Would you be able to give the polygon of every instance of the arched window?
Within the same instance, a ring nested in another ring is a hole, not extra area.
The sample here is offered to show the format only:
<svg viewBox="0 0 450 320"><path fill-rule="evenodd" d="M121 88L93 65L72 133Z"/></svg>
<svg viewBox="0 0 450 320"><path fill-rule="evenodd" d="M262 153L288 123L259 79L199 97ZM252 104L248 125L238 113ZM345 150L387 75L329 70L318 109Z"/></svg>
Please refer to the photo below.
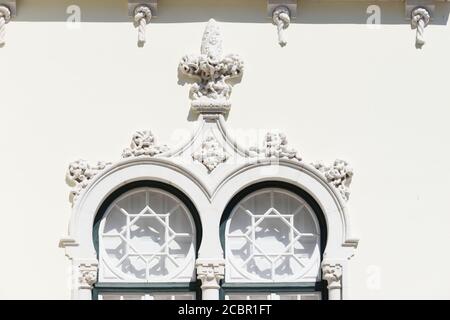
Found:
<svg viewBox="0 0 450 320"><path fill-rule="evenodd" d="M322 299L321 261L326 231L322 211L312 197L302 190L286 184L275 182L269 182L255 185L244 190L235 197L228 206L222 219L222 243L224 247L226 264L225 273L225 281L223 285L223 295L225 299L295 299Z"/></svg>
<svg viewBox="0 0 450 320"><path fill-rule="evenodd" d="M195 262L199 239L198 215L193 205L186 196L177 190L167 185L153 182L142 182L126 186L113 193L104 203L98 213L94 229L94 236L96 240L99 264L98 282L95 287L94 296L100 299L196 299L196 283Z"/></svg>

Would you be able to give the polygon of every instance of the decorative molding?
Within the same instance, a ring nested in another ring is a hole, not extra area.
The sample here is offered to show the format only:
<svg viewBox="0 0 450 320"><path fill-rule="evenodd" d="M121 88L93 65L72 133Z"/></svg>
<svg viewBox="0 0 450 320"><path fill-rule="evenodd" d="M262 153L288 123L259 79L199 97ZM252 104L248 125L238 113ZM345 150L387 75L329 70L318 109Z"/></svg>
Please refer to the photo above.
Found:
<svg viewBox="0 0 450 320"><path fill-rule="evenodd" d="M234 78L236 79L242 76L244 69L244 64L241 58L235 54L222 55L222 40L219 28L215 20L211 18L207 25L203 35L200 55L186 55L182 58L178 68L180 73L188 77L195 79L196 83L191 86L190 93L192 101L191 104L193 110L199 113L224 113L228 112L231 106L230 97L232 89L232 85L228 81Z"/></svg>
<svg viewBox="0 0 450 320"><path fill-rule="evenodd" d="M288 8L284 6L279 6L274 10L273 15L273 23L277 26L278 36L278 42L281 47L284 47L287 43L287 41L285 35L284 30L288 28L291 20L290 17L290 12Z"/></svg>
<svg viewBox="0 0 450 320"><path fill-rule="evenodd" d="M213 135L209 135L203 140L202 144L201 149L197 151L192 154L192 158L197 161L203 164L207 168L210 173L220 164L225 162L229 157L224 149Z"/></svg>
<svg viewBox="0 0 450 320"><path fill-rule="evenodd" d="M196 264L197 272L197 278L202 281L202 290L207 289L220 289L220 280L224 279L225 269L225 262L222 260L197 260Z"/></svg>
<svg viewBox="0 0 450 320"><path fill-rule="evenodd" d="M71 193L71 202L73 203L77 198L83 189L87 187L92 179L100 172L104 170L108 166L112 164L109 162L104 162L100 161L94 165L90 165L86 160L80 159L71 163L70 162L66 176L66 180L69 186L74 187Z"/></svg>
<svg viewBox="0 0 450 320"><path fill-rule="evenodd" d="M342 265L337 263L322 262L322 267L323 279L327 281L328 285L328 289L338 289L342 288Z"/></svg>
<svg viewBox="0 0 450 320"><path fill-rule="evenodd" d="M78 267L78 271L79 275L78 278L79 288L82 289L92 289L97 280L98 263L80 263Z"/></svg>
<svg viewBox="0 0 450 320"><path fill-rule="evenodd" d="M327 181L329 183L335 187L340 193L344 200L348 200L350 195L349 187L351 183L353 174L353 170L346 161L338 159L337 158L331 166L325 166L322 162L318 162L311 164L323 174Z"/></svg>
<svg viewBox="0 0 450 320"><path fill-rule="evenodd" d="M135 156L135 157L140 156L148 156L152 157L159 154L164 153L170 149L165 145L157 145L155 137L149 129L144 131L137 131L133 134L131 142L129 148L124 149L122 156L124 158Z"/></svg>
<svg viewBox="0 0 450 320"><path fill-rule="evenodd" d="M254 156L262 155L269 158L284 158L301 161L302 159L298 152L294 149L288 148L288 142L287 138L285 134L280 132L268 132L264 138L263 147L261 148L254 147L250 148L251 155Z"/></svg>

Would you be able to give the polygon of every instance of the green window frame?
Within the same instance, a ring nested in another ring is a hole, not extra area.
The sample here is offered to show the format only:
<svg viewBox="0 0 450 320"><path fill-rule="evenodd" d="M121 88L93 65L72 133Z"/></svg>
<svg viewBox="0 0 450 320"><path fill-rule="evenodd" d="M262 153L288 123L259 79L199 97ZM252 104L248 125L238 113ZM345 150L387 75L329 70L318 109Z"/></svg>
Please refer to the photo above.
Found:
<svg viewBox="0 0 450 320"><path fill-rule="evenodd" d="M286 190L294 193L306 201L313 210L319 222L320 234L320 260L322 261L327 239L327 232L325 216L320 206L312 196L304 190L289 183L278 181L266 181L254 184L244 189L237 194L233 198L226 207L222 215L220 223L220 240L224 254L226 254L225 245L226 247L225 234L226 225L234 208L239 202L247 196L256 191L267 188L277 188ZM285 293L293 292L304 293L321 292L321 300L328 300L328 295L327 284L325 280L314 282L292 282L286 283L282 282L276 283L245 283L228 283L224 280L221 280L221 285L219 297L222 301L228 293L268 293L270 292Z"/></svg>
<svg viewBox="0 0 450 320"><path fill-rule="evenodd" d="M171 185L159 181L143 180L130 183L119 188L111 193L102 204L99 209L94 220L93 231L94 248L97 254L97 259L99 259L99 229L101 220L112 202L123 194L131 190L144 187L157 188L170 193L178 198L188 209L193 218L196 230L196 239L195 258L198 259L198 250L200 246L202 238L202 227L199 214L194 204L183 192ZM99 295L109 293L122 293L126 294L139 293L146 294L154 292L162 293L167 292L190 292L195 293L195 300L201 300L201 283L199 280L194 282L176 282L166 283L162 282L148 283L129 283L123 282L121 283L97 282L92 289L92 296L93 300L98 300Z"/></svg>

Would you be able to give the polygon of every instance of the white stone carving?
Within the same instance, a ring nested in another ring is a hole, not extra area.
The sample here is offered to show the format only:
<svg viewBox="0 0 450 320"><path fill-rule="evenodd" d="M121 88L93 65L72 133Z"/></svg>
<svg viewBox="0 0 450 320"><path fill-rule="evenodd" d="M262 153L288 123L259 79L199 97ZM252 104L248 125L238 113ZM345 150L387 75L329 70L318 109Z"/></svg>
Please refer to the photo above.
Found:
<svg viewBox="0 0 450 320"><path fill-rule="evenodd" d="M284 30L287 29L290 23L290 13L289 9L285 6L278 6L273 12L273 17L272 15L273 22L277 27L278 35L278 39L279 45L283 47L287 44L287 41L285 35Z"/></svg>
<svg viewBox="0 0 450 320"><path fill-rule="evenodd" d="M93 263L81 263L78 268L79 274L78 280L80 289L92 289L93 285L96 283L97 279L97 275L98 265Z"/></svg>
<svg viewBox="0 0 450 320"><path fill-rule="evenodd" d="M200 149L192 154L192 158L197 161L201 163L207 168L210 173L220 164L226 161L229 157L224 149L213 135L208 135L204 140Z"/></svg>
<svg viewBox="0 0 450 320"><path fill-rule="evenodd" d="M4 5L0 5L0 46L4 45L5 43L6 25L11 19L11 11L8 6Z"/></svg>
<svg viewBox="0 0 450 320"><path fill-rule="evenodd" d="M146 5L139 5L135 8L134 13L134 20L137 25L138 31L138 44L141 45L145 44L146 40L146 25L151 22L150 21L152 17L152 11L150 7Z"/></svg>
<svg viewBox="0 0 450 320"><path fill-rule="evenodd" d="M313 163L314 167L321 172L322 172L328 182L329 183L338 189L344 200L348 200L350 195L349 187L351 183L353 174L353 170L346 161L337 159L331 166L326 166L320 162Z"/></svg>
<svg viewBox="0 0 450 320"><path fill-rule="evenodd" d="M411 27L416 30L416 47L420 49L425 44L424 33L425 27L429 24L431 16L427 9L422 7L418 7L411 11Z"/></svg>
<svg viewBox="0 0 450 320"><path fill-rule="evenodd" d="M342 275L342 266L339 264L335 263L323 262L322 267L323 279L327 281L329 290L338 289L342 288L342 281L341 283Z"/></svg>
<svg viewBox="0 0 450 320"><path fill-rule="evenodd" d="M78 159L80 160L75 161L70 164L66 175L66 179L69 185L70 186L74 187L71 193L71 200L75 201L81 191L89 185L91 179L101 171L105 169L105 168L112 163L99 161L94 165L89 164L86 160Z"/></svg>
<svg viewBox="0 0 450 320"><path fill-rule="evenodd" d="M288 148L288 142L287 138L285 134L280 132L268 132L264 138L263 147L261 148L254 147L250 148L251 155L254 156L262 155L269 158L286 158L301 161L301 157L298 152L294 149Z"/></svg>
<svg viewBox="0 0 450 320"><path fill-rule="evenodd" d="M224 277L224 255L220 237L220 216L235 195L247 187L259 182L278 180L303 188L312 194L322 206L327 224L327 244L322 255L328 262L323 264L323 278L329 282L329 297L337 299L345 296L346 280L346 261L353 256L358 243L351 233L350 220L343 198L348 198L348 189L353 174L344 161L337 160L330 168L322 165L312 166L301 161L297 151L289 147L284 133L270 132L266 135L262 146L249 149L240 146L227 129L223 111L229 102L229 93L219 90L214 93L206 88L220 87L234 74L242 73L241 62L231 65L240 71L232 72L226 70L231 66L225 63L223 68L219 66L222 62L221 48L217 30L211 25L202 46L202 56L183 59L180 68L198 79L193 107L202 105L201 101L210 101L209 107L196 109L201 112L195 131L186 137L186 141L170 150L165 146L158 146L151 131L139 131L134 134L130 147L125 150L121 159L110 166L106 163L91 165L81 160L70 165L67 180L78 188L76 194L81 192L77 205L73 206L68 235L61 242L76 271L73 281L72 295L73 299L91 299L93 286L97 280L97 253L95 249L93 223L100 207L111 192L134 181L151 180L168 183L188 197L199 211L204 232L198 251L200 259L196 261L198 279L202 281L202 299L219 299L219 283ZM261 172L263 168L274 165L276 160L277 170ZM198 160L210 171L214 170L214 174L207 175ZM219 165L225 161L227 165Z"/></svg>
<svg viewBox="0 0 450 320"><path fill-rule="evenodd" d="M197 278L202 281L202 287L203 289L207 287L212 288L219 288L219 282L224 278L225 262L217 260L218 261L201 260L196 261L197 274Z"/></svg>
<svg viewBox="0 0 450 320"><path fill-rule="evenodd" d="M123 151L122 156L124 158L135 156L149 156L151 157L165 152L170 149L165 145L157 145L155 137L149 129L144 131L138 131L133 134L132 140L129 148L127 148Z"/></svg>
<svg viewBox="0 0 450 320"><path fill-rule="evenodd" d="M242 75L244 68L244 64L241 58L235 54L222 55L222 41L219 28L215 20L211 19L207 25L203 36L200 55L185 55L181 60L179 67L179 72L198 81L191 86L192 109L200 113L224 113L229 111L231 105L230 98L232 87L228 81L234 78L238 78Z"/></svg>

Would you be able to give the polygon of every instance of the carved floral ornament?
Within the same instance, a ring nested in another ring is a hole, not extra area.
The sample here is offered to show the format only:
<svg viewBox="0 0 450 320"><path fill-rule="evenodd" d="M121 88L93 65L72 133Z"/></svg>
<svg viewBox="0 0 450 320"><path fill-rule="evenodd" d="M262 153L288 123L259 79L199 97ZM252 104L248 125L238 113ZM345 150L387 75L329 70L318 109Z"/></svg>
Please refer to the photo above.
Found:
<svg viewBox="0 0 450 320"><path fill-rule="evenodd" d="M198 121L206 123L212 119L211 114L221 117L224 110L229 110L231 105L229 99L231 92L231 86L225 81L234 76L241 75L243 70L243 62L238 56L233 54L223 57L222 52L222 41L218 27L214 20L210 20L203 35L201 52L200 56L184 56L179 66L180 71L195 77L198 82L191 88L194 92L192 108L202 115ZM193 134L193 140L199 139L199 148L189 151L187 158L192 163L202 163L206 174L210 174L219 168L225 163L232 165L242 165L233 162L231 158L237 153L236 149L245 150L247 164L256 159L267 159L273 165L277 165L270 159L291 161L307 166L303 161L298 151L288 146L288 139L284 133L273 131L266 134L260 147L230 149L226 141L231 139L224 133L223 139L218 139L208 131L203 134ZM136 131L132 136L130 146L124 149L121 160L116 162L147 158L162 158L175 161L180 155L166 145L158 143L151 130ZM66 175L68 184L73 188L71 192L71 201L75 202L83 191L90 185L97 175L108 170L114 163L101 161L92 164L84 160L78 160L70 164ZM319 162L313 164L309 167L324 178L326 182L337 190L344 200L348 200L350 193L349 189L353 173L347 162L342 160L336 160L332 165L326 166ZM184 163L187 169L192 170L189 163ZM216 132L227 132L222 127Z"/></svg>

